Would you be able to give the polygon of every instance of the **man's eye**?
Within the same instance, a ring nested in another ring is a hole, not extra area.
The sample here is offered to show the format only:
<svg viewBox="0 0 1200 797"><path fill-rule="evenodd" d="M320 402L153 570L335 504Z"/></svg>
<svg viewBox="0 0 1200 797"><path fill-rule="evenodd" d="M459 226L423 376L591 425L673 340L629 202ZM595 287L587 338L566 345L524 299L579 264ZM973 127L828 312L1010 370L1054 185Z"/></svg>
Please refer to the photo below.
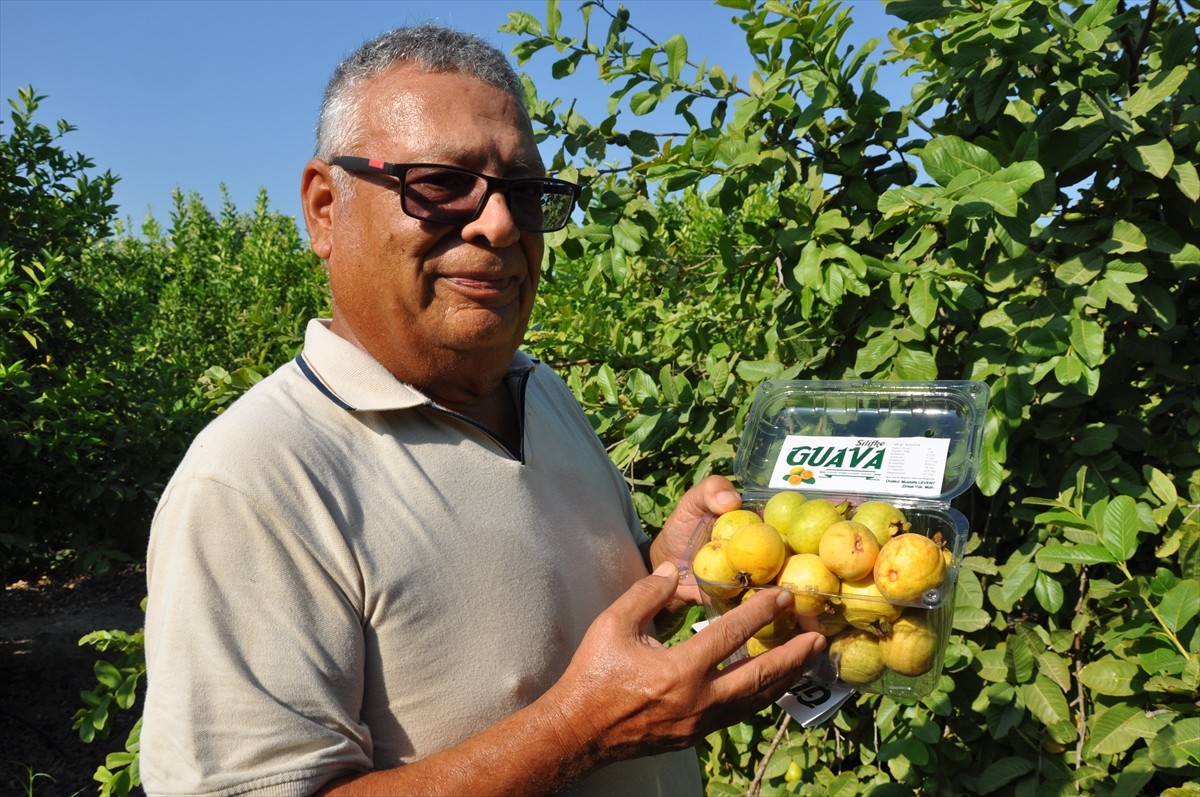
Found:
<svg viewBox="0 0 1200 797"><path fill-rule="evenodd" d="M523 183L514 184L509 194L515 199L523 201L541 202L544 192L544 185L539 181Z"/></svg>
<svg viewBox="0 0 1200 797"><path fill-rule="evenodd" d="M409 187L425 195L441 194L447 196L460 196L473 193L478 180L472 176L453 172L424 172L417 174L410 173L407 183Z"/></svg>

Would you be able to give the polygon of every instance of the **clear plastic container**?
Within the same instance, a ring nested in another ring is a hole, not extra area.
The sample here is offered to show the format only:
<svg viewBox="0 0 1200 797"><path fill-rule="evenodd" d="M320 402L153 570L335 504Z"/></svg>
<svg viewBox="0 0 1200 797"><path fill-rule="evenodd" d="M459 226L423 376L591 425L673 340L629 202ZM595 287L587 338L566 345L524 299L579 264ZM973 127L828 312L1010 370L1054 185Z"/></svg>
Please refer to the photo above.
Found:
<svg viewBox="0 0 1200 797"><path fill-rule="evenodd" d="M803 593L826 600L827 609L818 617L831 643L809 673L818 681L901 698L918 698L932 691L938 681L952 623L955 586L969 531L967 519L949 503L969 488L977 476L989 390L984 383L969 381L905 382L857 381L768 381L759 386L751 406L735 460L735 474L743 492L743 507L761 513L771 496L786 489L848 505L848 518L866 501L885 501L901 511L910 525L907 532L935 540L947 563L942 581L905 600L843 594L842 590ZM853 641L834 642L857 629L844 623L847 607L857 626L874 638L854 640L857 645L887 644L903 673L887 667L876 677L841 672L842 646ZM684 569L702 589L710 620L739 604L748 588L739 583L706 581L689 573L696 552L710 539L715 516L696 525ZM913 665L907 652L924 650L932 643L932 654ZM744 647L738 657L754 653Z"/></svg>

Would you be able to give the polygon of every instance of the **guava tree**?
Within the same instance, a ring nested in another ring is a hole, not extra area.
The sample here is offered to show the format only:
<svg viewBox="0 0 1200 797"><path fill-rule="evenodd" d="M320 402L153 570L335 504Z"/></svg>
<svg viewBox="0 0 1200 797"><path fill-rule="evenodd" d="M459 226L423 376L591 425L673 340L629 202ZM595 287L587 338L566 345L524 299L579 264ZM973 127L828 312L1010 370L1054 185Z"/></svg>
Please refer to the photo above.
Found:
<svg viewBox="0 0 1200 797"><path fill-rule="evenodd" d="M606 117L588 120L549 86L530 87L536 126L557 148L550 169L586 183L582 223L554 236L548 280L531 331L531 346L566 375L635 491L641 516L655 528L689 483L712 471L727 473L752 389L765 378L980 379L992 387L983 464L976 488L961 500L974 529L956 596L955 628L938 691L917 703L860 695L828 725L803 731L774 711L710 737L704 764L711 794L1145 794L1179 788L1200 774L1200 520L1200 398L1197 369L1200 305L1200 75L1196 4L1010 0L889 0L896 25L887 43L847 44L853 4L730 0L730 46L739 41L754 61L753 73L738 77L690 50L684 37L641 30L628 8L584 1L581 36L566 33L559 4L550 0L544 21L520 12L508 17L518 59L553 58L556 76L588 69L613 87ZM876 87L885 64L901 65L916 83L910 98L884 97ZM674 111L674 133L656 132L645 120L659 106Z"/></svg>

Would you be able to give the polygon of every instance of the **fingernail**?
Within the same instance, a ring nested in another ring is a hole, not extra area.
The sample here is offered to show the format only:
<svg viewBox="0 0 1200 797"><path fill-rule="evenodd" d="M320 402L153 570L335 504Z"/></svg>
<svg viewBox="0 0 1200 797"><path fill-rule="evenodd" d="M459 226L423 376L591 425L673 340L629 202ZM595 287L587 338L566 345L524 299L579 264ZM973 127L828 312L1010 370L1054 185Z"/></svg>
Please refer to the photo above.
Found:
<svg viewBox="0 0 1200 797"><path fill-rule="evenodd" d="M818 638L813 641L812 651L814 654L818 654L825 650L827 646L827 640L825 636L818 634Z"/></svg>
<svg viewBox="0 0 1200 797"><path fill-rule="evenodd" d="M789 607L794 605L794 599L792 593L786 589L780 589L776 597L776 604L782 608Z"/></svg>
<svg viewBox="0 0 1200 797"><path fill-rule="evenodd" d="M653 575L658 576L669 576L674 574L676 570L676 566L673 562L667 561L662 563L653 571Z"/></svg>

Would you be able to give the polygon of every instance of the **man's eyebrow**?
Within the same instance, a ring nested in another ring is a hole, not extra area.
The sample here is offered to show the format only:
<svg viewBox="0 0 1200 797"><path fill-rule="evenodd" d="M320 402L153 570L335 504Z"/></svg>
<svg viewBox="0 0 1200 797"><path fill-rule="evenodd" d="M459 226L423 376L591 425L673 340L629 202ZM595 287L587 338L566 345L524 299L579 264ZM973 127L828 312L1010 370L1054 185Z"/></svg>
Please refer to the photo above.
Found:
<svg viewBox="0 0 1200 797"><path fill-rule="evenodd" d="M460 164L465 164L474 169L479 165L480 153L476 150L465 148L446 147L448 148L434 148L422 156L425 162L441 162L447 165ZM544 177L548 172L541 158L533 159L522 158L518 157L506 165L508 172L528 172L531 176Z"/></svg>

